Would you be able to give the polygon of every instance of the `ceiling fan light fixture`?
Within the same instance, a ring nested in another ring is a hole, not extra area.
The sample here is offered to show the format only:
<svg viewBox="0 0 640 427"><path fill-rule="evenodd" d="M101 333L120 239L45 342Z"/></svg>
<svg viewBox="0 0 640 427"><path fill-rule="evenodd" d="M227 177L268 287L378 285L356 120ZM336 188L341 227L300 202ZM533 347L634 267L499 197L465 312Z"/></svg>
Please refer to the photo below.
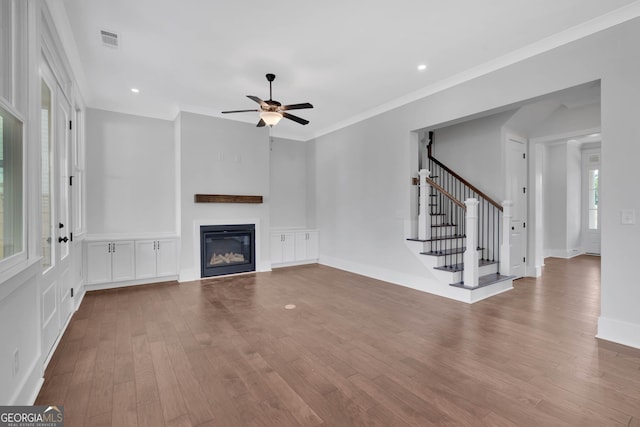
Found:
<svg viewBox="0 0 640 427"><path fill-rule="evenodd" d="M260 118L269 126L273 126L277 124L282 118L283 117L281 113L272 111L264 111L260 113Z"/></svg>

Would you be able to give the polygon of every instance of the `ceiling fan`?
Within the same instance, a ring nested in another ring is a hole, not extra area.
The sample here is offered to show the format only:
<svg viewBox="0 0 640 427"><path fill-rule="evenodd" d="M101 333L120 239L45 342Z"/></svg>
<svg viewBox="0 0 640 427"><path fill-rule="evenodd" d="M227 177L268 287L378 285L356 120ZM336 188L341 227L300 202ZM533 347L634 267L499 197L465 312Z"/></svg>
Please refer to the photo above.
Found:
<svg viewBox="0 0 640 427"><path fill-rule="evenodd" d="M265 101L256 96L250 95L246 96L260 105L260 109L224 111L221 112L225 114L229 113L252 112L260 112L260 120L257 125L257 127L262 127L266 125L272 126L278 123L283 117L294 121L305 126L309 121L294 115L287 113L288 110L293 110L313 108L313 105L309 103L303 103L287 105L283 105L279 102L272 99L272 83L276 76L270 73L265 76L269 82L270 94L269 100Z"/></svg>

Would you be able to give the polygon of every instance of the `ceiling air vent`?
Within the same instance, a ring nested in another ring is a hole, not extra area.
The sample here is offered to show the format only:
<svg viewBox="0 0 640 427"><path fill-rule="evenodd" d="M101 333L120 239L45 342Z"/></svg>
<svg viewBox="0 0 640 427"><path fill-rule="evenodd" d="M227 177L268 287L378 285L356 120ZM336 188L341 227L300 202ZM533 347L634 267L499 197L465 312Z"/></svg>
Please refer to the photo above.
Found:
<svg viewBox="0 0 640 427"><path fill-rule="evenodd" d="M101 30L100 32L101 34L101 38L103 45L113 48L118 48L119 46L119 38L118 34L110 31Z"/></svg>

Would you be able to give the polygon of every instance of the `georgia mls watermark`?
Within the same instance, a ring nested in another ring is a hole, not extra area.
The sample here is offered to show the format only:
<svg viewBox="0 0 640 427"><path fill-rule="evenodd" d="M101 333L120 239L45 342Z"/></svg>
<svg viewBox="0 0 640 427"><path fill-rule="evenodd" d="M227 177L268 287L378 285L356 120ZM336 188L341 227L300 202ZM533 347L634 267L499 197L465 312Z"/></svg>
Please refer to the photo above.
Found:
<svg viewBox="0 0 640 427"><path fill-rule="evenodd" d="M64 427L64 406L0 406L0 427Z"/></svg>

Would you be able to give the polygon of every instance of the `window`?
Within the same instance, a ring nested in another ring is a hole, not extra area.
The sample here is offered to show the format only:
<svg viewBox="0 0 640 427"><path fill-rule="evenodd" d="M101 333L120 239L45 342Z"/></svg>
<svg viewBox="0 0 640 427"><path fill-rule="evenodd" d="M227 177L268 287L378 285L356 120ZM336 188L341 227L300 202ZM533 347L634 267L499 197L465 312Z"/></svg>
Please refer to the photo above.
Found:
<svg viewBox="0 0 640 427"><path fill-rule="evenodd" d="M0 260L8 258L23 251L24 247L23 216L23 123L0 105Z"/></svg>
<svg viewBox="0 0 640 427"><path fill-rule="evenodd" d="M588 221L590 230L596 230L599 228L598 219L598 200L599 196L598 192L599 188L599 169L590 169L588 172Z"/></svg>

